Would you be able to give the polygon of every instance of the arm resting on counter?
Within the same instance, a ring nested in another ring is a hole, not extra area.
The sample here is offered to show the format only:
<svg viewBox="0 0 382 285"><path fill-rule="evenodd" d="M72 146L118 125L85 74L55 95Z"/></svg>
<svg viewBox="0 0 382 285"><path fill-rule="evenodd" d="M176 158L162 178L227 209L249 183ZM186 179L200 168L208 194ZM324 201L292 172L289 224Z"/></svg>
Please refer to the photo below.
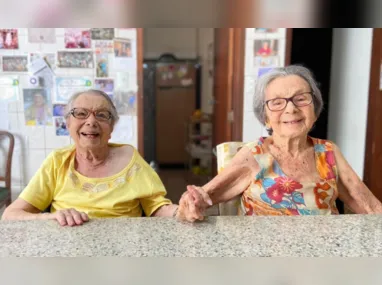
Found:
<svg viewBox="0 0 382 285"><path fill-rule="evenodd" d="M19 198L11 204L4 212L1 220L57 220L61 226L70 226L81 225L89 220L89 219L86 213L80 212L74 209L68 209L60 210L54 213L42 213L40 210L24 200Z"/></svg>
<svg viewBox="0 0 382 285"><path fill-rule="evenodd" d="M27 202L20 198L17 198L11 205L6 208L2 216L2 220L42 220L53 219L50 214L51 213L42 214L40 210Z"/></svg>
<svg viewBox="0 0 382 285"><path fill-rule="evenodd" d="M339 176L338 187L339 197L354 213L361 214L371 214L378 213L382 214L382 204L373 194L361 180L346 160L338 147L334 144L334 152L338 169Z"/></svg>
<svg viewBox="0 0 382 285"><path fill-rule="evenodd" d="M257 174L260 168L254 157L250 148L244 146L234 157L226 168L209 182L203 186L204 191L206 191L214 204L228 201L241 194L247 189L251 182Z"/></svg>

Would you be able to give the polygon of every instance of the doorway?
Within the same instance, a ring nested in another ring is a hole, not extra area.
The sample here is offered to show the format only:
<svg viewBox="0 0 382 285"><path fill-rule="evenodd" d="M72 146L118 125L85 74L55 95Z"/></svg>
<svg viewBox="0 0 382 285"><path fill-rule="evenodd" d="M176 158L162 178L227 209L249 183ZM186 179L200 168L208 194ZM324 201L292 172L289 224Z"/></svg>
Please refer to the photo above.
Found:
<svg viewBox="0 0 382 285"><path fill-rule="evenodd" d="M314 138L327 139L328 125L329 91L330 83L331 59L332 53L332 29L293 28L292 32L291 55L290 64L299 64L304 66L311 70L315 78L319 85L324 103L324 107L322 112L310 134Z"/></svg>
<svg viewBox="0 0 382 285"><path fill-rule="evenodd" d="M213 80L210 68L213 61L210 57L213 48L214 32L212 28L201 29L191 28L168 29L164 28L152 29L142 29L140 36L142 42L141 47L141 58L142 66L139 72L141 77L139 89L141 93L138 103L141 107L138 116L138 150L145 159L149 163L156 169L168 192L168 198L177 203L188 185L202 185L208 182L208 176L193 173L189 166L189 158L186 149L187 137L186 133L190 117L195 113L213 115L213 94L212 90Z"/></svg>

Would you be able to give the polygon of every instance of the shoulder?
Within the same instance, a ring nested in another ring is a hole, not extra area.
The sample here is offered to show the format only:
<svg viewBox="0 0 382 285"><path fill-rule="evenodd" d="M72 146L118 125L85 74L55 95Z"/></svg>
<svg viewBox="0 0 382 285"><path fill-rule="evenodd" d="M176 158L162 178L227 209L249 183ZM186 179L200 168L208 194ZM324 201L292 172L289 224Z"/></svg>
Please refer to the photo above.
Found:
<svg viewBox="0 0 382 285"><path fill-rule="evenodd" d="M267 139L263 137L261 137L257 140L252 142L247 143L245 146L246 147L250 150L252 155L256 155L263 154L264 152L263 145L266 144L265 140Z"/></svg>
<svg viewBox="0 0 382 285"><path fill-rule="evenodd" d="M328 152L332 151L336 153L337 151L338 153L339 149L337 145L332 141L329 140L316 138L310 137L313 142L314 146L316 152Z"/></svg>
<svg viewBox="0 0 382 285"><path fill-rule="evenodd" d="M63 148L57 149L51 152L47 157L44 162L45 164L49 164L52 163L58 166L59 165L63 164L68 160L69 160L71 156L74 152L75 151L75 147L74 145L70 145Z"/></svg>
<svg viewBox="0 0 382 285"><path fill-rule="evenodd" d="M138 152L134 146L127 144L119 144L109 143L109 146L116 156L117 155L119 156L117 157L126 158L130 158L130 159Z"/></svg>

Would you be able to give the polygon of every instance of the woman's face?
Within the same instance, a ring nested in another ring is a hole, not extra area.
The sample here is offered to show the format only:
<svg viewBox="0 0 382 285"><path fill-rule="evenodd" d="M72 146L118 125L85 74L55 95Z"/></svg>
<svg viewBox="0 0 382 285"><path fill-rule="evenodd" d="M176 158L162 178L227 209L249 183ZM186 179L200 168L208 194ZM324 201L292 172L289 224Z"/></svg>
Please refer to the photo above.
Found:
<svg viewBox="0 0 382 285"><path fill-rule="evenodd" d="M113 120L104 121L100 121L95 118L94 114L90 114L88 118L84 119L78 119L70 115L67 120L67 127L72 138L77 146L86 149L94 149L102 147L107 147L108 142L111 137L111 134L113 130ZM110 106L107 100L99 95L91 93L84 93L78 97L72 104L72 108L84 108L92 111L103 110L108 110L110 113Z"/></svg>
<svg viewBox="0 0 382 285"><path fill-rule="evenodd" d="M45 102L44 97L40 94L35 94L33 98L34 100L34 105L39 107L43 106Z"/></svg>
<svg viewBox="0 0 382 285"><path fill-rule="evenodd" d="M284 109L280 111L270 111L268 107L265 105L266 113L266 124L267 128L272 128L274 135L289 138L295 138L301 136L306 136L313 126L316 120L313 103L303 107L296 107L293 103L289 101ZM296 75L290 75L290 76L275 78L267 87L265 91L265 101L277 98L289 98L297 94L300 94L304 92L311 92L309 84L302 78Z"/></svg>

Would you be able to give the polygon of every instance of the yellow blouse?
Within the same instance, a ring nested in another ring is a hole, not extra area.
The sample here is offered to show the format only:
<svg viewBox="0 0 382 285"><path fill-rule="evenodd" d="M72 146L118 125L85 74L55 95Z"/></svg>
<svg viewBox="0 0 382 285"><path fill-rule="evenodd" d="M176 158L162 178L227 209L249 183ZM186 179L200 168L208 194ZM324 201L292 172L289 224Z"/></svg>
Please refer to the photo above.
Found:
<svg viewBox="0 0 382 285"><path fill-rule="evenodd" d="M75 150L75 146L70 146L65 148L54 151L48 156L30 182L20 195L19 197L42 211L50 207L51 213L59 210L73 208L79 211L87 213L90 218L99 217L117 217L121 216L136 217L142 216L142 208L146 216L150 216L160 207L167 204L171 204L171 201L165 198L166 191L160 179L156 173L143 159L135 148L133 156L129 164L121 171L113 176L101 178L89 178L82 175L75 170L74 166ZM108 144L112 147L119 147L124 146L117 144Z"/></svg>

